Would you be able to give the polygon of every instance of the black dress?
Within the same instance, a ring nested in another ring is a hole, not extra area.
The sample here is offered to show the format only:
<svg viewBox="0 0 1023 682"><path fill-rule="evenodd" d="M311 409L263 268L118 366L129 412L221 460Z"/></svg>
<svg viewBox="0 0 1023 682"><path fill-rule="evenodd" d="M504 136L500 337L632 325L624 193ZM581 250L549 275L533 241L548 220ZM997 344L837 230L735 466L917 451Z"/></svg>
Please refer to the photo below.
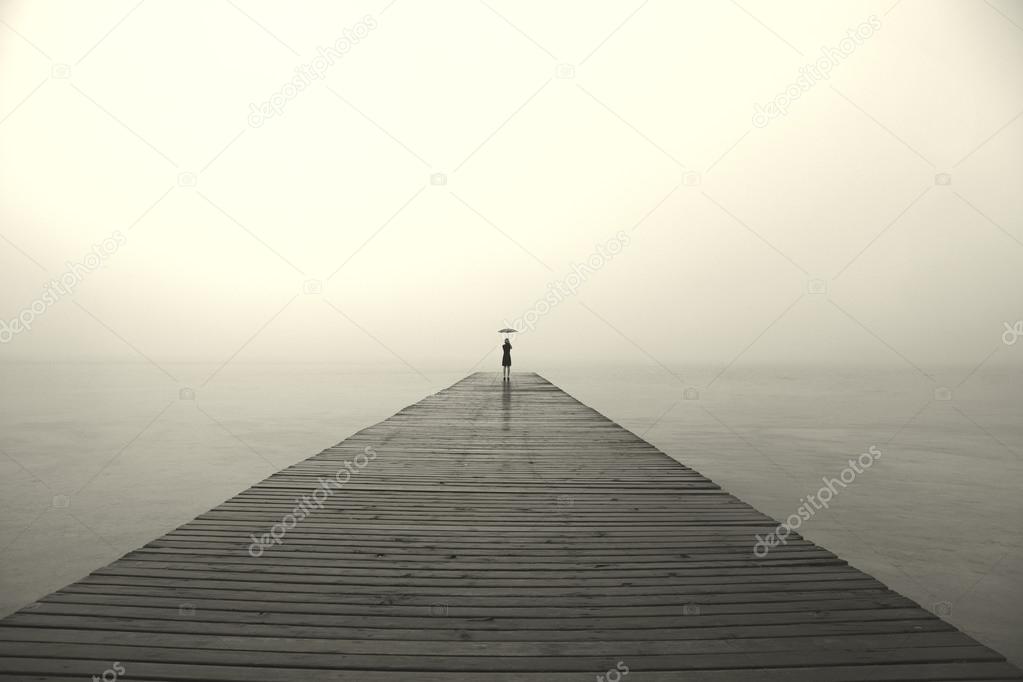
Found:
<svg viewBox="0 0 1023 682"><path fill-rule="evenodd" d="M512 346L507 340L503 345L503 351L502 366L509 367L511 366L511 357L510 353Z"/></svg>

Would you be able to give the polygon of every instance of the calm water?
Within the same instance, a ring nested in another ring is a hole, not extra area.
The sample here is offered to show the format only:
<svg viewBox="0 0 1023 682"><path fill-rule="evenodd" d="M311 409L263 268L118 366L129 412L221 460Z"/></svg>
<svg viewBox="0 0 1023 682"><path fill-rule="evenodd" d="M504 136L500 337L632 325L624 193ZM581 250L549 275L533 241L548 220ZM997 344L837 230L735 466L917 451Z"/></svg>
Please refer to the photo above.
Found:
<svg viewBox="0 0 1023 682"><path fill-rule="evenodd" d="M734 367L715 381L712 368L671 367L674 376L654 366L626 368L550 367L539 371L569 392L776 519L794 513L802 497L819 489L822 476L837 477L848 460L875 444L883 456L799 529L802 533L1023 665L1023 505L1020 455L1023 451L1023 370L946 368L932 381L912 371L892 368ZM279 469L307 457L464 376L462 370L423 370L428 377L381 368L336 365L230 364L205 387L200 385L215 367L196 363L167 366L179 383L146 364L0 364L0 484L3 521L0 525L0 614L6 614L76 579L196 516ZM951 401L940 391L939 385L951 388ZM683 400L685 386L699 391Z"/></svg>

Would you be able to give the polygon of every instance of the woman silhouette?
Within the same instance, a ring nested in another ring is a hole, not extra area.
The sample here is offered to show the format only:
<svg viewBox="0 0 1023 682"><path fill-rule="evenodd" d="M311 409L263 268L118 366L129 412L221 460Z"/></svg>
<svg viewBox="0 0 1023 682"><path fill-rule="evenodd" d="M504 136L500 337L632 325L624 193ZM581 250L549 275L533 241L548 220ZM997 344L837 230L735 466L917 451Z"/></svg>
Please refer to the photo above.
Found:
<svg viewBox="0 0 1023 682"><path fill-rule="evenodd" d="M502 364L503 370L503 381L510 381L511 353L512 346L507 336L502 346L503 350Z"/></svg>

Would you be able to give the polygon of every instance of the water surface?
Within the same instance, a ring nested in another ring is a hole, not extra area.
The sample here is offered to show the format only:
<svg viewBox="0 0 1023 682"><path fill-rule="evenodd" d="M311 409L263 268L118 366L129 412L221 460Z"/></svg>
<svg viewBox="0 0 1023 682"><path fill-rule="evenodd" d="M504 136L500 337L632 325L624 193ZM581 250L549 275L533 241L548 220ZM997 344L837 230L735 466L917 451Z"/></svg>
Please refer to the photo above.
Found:
<svg viewBox="0 0 1023 682"><path fill-rule="evenodd" d="M781 519L795 512L803 497L821 487L821 477L837 477L850 458L876 445L883 456L800 528L805 535L1023 665L1023 551L1020 547L1023 504L1019 453L1023 452L1023 372L1001 368L948 368L931 379L902 368L736 367L714 379L720 367L536 367L548 379L769 515ZM178 383L148 364L0 364L0 484L3 521L0 525L0 614L6 614L79 578L198 515L277 470L312 455L462 377L464 369L420 368L426 376L382 367L311 364L230 364L203 386L215 365L187 364L168 366Z"/></svg>

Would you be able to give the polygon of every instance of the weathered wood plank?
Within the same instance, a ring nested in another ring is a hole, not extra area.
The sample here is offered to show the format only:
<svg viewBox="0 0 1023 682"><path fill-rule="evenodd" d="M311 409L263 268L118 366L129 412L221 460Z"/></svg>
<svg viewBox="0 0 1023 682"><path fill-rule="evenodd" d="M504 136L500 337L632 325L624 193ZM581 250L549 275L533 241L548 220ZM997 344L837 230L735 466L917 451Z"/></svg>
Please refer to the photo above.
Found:
<svg viewBox="0 0 1023 682"><path fill-rule="evenodd" d="M1023 675L993 652L827 551L794 534L766 557L753 556L754 534L769 533L777 523L536 375L518 375L507 385L495 374L478 373L271 477L116 562L0 621L0 680L68 680L101 675L115 660L126 667L125 679L156 680L391 682L563 682L592 679L621 664L630 668L626 682L697 681L1023 680ZM253 542L270 532L279 537L264 548Z"/></svg>

